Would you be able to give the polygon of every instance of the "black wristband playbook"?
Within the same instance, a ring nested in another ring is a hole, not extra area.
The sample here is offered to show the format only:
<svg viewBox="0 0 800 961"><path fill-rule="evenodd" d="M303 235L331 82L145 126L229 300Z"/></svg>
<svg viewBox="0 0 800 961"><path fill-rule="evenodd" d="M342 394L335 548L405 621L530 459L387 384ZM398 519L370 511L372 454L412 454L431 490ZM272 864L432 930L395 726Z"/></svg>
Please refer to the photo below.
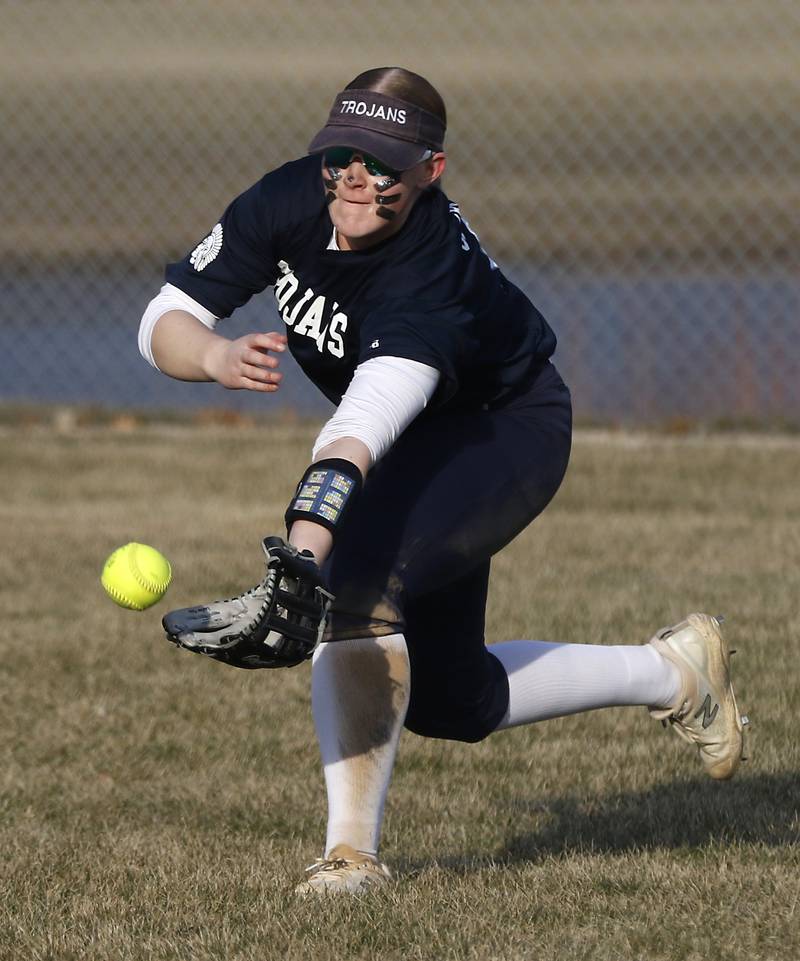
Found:
<svg viewBox="0 0 800 961"><path fill-rule="evenodd" d="M362 487L361 473L356 465L344 459L331 458L322 460L308 467L285 514L285 521L288 531L295 520L307 520L321 525L334 533Z"/></svg>

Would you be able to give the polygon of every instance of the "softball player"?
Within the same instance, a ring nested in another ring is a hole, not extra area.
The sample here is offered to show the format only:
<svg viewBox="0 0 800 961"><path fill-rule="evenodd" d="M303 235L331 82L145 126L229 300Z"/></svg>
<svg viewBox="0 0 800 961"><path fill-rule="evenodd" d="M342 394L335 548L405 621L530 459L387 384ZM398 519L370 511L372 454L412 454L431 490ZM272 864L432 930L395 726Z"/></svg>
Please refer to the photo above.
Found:
<svg viewBox="0 0 800 961"><path fill-rule="evenodd" d="M288 547L278 537L265 540L269 567L283 564L308 598L333 595L324 639L313 652L312 706L329 800L325 849L297 890L306 893L356 892L392 876L377 856L383 809L402 726L422 736L475 741L504 728L612 705L643 705L696 745L707 772L716 779L733 776L742 754L742 726L729 676L729 658L716 619L697 613L643 644L611 646L520 640L484 645L484 618L491 557L530 523L555 495L567 467L571 438L570 393L550 360L557 342L545 319L484 251L459 209L438 186L444 168L445 106L437 91L422 77L400 68L381 68L361 74L337 95L327 122L310 144L309 155L272 171L232 202L210 233L183 261L167 266L166 284L144 312L139 349L150 363L175 379L216 381L227 387L273 392L280 388L279 358L287 346L313 384L338 406L314 444L311 461L287 510ZM236 657L230 625L257 618L274 592L267 582L238 598L168 615L164 623L172 640L239 666L275 666L257 654ZM216 333L216 323L266 287L272 285L286 333L253 333L231 341ZM296 663L314 649L313 641L300 654L294 646L280 663Z"/></svg>

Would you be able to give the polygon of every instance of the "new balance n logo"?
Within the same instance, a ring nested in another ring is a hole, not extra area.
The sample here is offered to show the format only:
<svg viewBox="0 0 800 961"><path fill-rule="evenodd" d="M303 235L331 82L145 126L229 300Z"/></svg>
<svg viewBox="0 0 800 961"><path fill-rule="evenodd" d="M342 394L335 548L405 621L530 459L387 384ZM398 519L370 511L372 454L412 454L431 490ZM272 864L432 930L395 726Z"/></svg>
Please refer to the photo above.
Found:
<svg viewBox="0 0 800 961"><path fill-rule="evenodd" d="M701 722L703 729L707 729L713 722L719 710L719 704L715 704L711 710L712 699L710 694L707 694L705 699L700 708L694 716L694 720L702 715L702 720Z"/></svg>

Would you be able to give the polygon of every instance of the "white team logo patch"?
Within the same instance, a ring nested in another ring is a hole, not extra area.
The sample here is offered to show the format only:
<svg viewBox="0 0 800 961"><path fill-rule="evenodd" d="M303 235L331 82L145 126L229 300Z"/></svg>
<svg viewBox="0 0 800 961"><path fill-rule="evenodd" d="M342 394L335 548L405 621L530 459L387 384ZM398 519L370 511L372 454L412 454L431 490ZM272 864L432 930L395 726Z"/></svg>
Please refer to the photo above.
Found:
<svg viewBox="0 0 800 961"><path fill-rule="evenodd" d="M212 231L195 249L190 256L190 263L198 272L201 271L216 258L221 249L223 240L223 229L221 223L215 225Z"/></svg>

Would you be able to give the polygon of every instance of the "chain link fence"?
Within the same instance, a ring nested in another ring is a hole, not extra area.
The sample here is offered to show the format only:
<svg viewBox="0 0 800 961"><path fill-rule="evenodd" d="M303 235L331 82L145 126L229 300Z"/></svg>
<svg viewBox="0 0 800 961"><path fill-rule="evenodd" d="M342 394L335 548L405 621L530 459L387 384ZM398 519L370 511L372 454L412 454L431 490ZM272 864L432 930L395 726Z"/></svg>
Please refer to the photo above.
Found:
<svg viewBox="0 0 800 961"><path fill-rule="evenodd" d="M108 408L202 406L238 411L283 408L318 414L327 405L296 371L274 398L174 382L152 371L138 355L135 334L143 308L162 283L163 263L180 257L204 237L230 199L268 170L304 152L309 138L323 122L334 94L361 70L397 63L428 76L446 98L449 114L447 193L459 203L485 248L543 311L560 337L556 361L573 390L578 419L607 423L714 422L800 425L800 6L788 0L574 0L564 3L408 1L404 5L240 0L0 0L0 143L3 185L0 194L0 403L98 404ZM272 296L266 291L225 323L232 334L275 322Z"/></svg>

